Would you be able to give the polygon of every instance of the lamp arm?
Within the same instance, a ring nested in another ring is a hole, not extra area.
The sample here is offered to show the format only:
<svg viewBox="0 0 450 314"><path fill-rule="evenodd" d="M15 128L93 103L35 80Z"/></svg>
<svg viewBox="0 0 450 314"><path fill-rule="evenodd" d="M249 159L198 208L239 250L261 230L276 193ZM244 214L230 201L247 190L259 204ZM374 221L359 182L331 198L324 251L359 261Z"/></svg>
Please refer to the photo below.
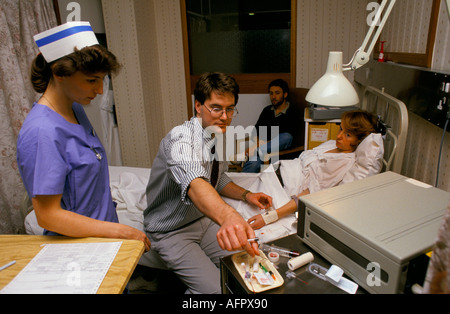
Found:
<svg viewBox="0 0 450 314"><path fill-rule="evenodd" d="M348 64L343 65L343 70L346 71L351 70L355 70L361 67L367 63L374 48L389 16L395 4L396 0L383 0L381 4L376 13L375 19L371 24L368 32L363 42L361 47L357 49L353 56L351 60ZM381 16L386 7L386 10L381 20Z"/></svg>
<svg viewBox="0 0 450 314"><path fill-rule="evenodd" d="M450 19L450 0L446 0L447 8L448 9L449 17Z"/></svg>

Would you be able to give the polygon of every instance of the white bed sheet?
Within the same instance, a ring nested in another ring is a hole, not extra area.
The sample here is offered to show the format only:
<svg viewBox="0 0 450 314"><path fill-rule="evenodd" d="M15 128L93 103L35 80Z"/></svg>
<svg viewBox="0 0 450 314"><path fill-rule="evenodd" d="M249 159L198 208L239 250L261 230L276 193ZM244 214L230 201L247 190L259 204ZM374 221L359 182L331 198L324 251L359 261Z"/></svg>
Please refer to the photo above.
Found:
<svg viewBox="0 0 450 314"><path fill-rule="evenodd" d="M276 209L284 205L290 201L290 198L279 181L271 164L265 171L257 174L241 173L228 173L231 179L237 184L253 192L261 192L265 193L273 198L273 209ZM275 222L255 231L256 235L260 238L260 243L265 243L293 234L297 232L297 219L295 213L282 218ZM247 220L255 215L262 213L260 209L244 202L227 198L224 198L225 201L239 212L243 218Z"/></svg>
<svg viewBox="0 0 450 314"><path fill-rule="evenodd" d="M117 212L120 223L132 226L139 230L143 230L143 212L146 206L145 190L152 170L148 168L125 167L117 166L109 166L111 191L113 200L117 203ZM35 213L36 212L32 211L26 216L24 224L27 234L42 235L44 230L38 224Z"/></svg>
<svg viewBox="0 0 450 314"><path fill-rule="evenodd" d="M145 191L151 172L151 168L122 167L110 166L110 184L113 201L117 203L117 207L116 208L119 220L119 223L125 224L133 227L139 230L143 230L143 212L146 207L146 198Z"/></svg>
<svg viewBox="0 0 450 314"><path fill-rule="evenodd" d="M146 207L146 198L145 191L151 172L151 168L142 168L110 166L110 182L113 201L117 202L117 212L120 223L132 226L139 230L143 230L143 212ZM271 166L265 172L258 174L228 173L232 180L243 187L253 192L263 192L272 196L274 208L278 208L288 202L289 198L279 182ZM296 232L296 219L295 215L291 215L261 229L256 231L256 233L262 243L274 240ZM246 220L257 214L261 213L259 209L241 201L224 198L226 202L236 209ZM33 210L25 219L26 230L28 234L42 234L43 230L38 224Z"/></svg>

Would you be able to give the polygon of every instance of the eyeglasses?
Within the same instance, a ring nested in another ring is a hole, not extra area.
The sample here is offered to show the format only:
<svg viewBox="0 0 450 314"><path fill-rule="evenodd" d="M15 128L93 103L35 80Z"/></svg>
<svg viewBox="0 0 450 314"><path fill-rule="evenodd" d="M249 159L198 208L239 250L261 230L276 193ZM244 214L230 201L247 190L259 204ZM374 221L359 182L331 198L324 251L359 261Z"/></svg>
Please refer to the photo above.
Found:
<svg viewBox="0 0 450 314"><path fill-rule="evenodd" d="M232 118L238 115L238 110L234 107L225 109L221 108L217 108L217 107L210 109L205 105L203 105L210 113L213 118L218 118L222 116L225 111L228 118Z"/></svg>

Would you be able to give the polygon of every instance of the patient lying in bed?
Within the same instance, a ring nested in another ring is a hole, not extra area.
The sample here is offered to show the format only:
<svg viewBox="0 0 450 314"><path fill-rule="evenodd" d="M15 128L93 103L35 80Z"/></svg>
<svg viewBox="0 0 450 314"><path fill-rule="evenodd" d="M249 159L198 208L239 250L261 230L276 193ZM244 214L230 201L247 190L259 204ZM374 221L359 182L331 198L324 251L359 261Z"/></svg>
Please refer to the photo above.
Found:
<svg viewBox="0 0 450 314"><path fill-rule="evenodd" d="M259 229L284 217L293 213L297 210L297 197L356 180L379 173L382 167L382 160L384 152L381 134L377 134L377 118L366 111L357 110L344 113L341 119L341 130L336 140L326 142L312 150L305 151L297 159L279 162L281 176L286 193L293 196L292 200L275 210L253 216L248 221L254 229Z"/></svg>

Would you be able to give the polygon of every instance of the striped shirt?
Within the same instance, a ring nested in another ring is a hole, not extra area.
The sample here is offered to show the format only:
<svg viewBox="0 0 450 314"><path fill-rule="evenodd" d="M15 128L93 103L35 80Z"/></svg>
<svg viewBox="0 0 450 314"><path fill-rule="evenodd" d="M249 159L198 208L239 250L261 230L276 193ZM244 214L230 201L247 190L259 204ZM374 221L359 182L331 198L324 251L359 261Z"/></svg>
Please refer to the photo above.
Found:
<svg viewBox="0 0 450 314"><path fill-rule="evenodd" d="M204 216L191 201L187 194L190 184L195 178L203 178L210 182L212 167L212 157L211 150L215 144L215 140L208 131L203 128L198 118L194 118L171 130L161 142L158 153L152 165L151 174L146 190L147 202L147 207L144 213L144 229L148 232L166 232L175 230ZM215 188L218 193L232 180L224 173L227 169L227 162L220 162L218 181Z"/></svg>

